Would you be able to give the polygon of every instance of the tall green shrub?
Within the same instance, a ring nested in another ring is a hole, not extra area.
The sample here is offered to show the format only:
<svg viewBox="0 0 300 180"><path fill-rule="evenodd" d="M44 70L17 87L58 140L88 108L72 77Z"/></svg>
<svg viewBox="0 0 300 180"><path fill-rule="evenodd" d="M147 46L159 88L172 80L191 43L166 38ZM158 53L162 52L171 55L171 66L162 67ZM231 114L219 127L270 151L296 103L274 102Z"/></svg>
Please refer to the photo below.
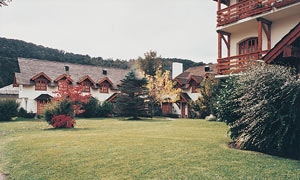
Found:
<svg viewBox="0 0 300 180"><path fill-rule="evenodd" d="M237 83L238 77L236 76L230 76L226 79L224 79L220 80L219 85L218 93L216 95L214 103L214 108L215 114L218 120L224 122L228 124L231 123L240 117L240 113L237 113L237 110L239 107L238 103L235 100L239 98L240 94L235 90L238 89L239 84Z"/></svg>
<svg viewBox="0 0 300 180"><path fill-rule="evenodd" d="M230 99L231 103L238 105L232 109L238 115L235 120L229 123L231 132L234 139L234 145L239 148L253 150L275 155L283 156L293 158L300 159L300 82L292 69L286 67L275 65L260 64L254 66L242 75L241 75L237 81L237 85L234 89L235 99Z"/></svg>
<svg viewBox="0 0 300 180"><path fill-rule="evenodd" d="M114 106L112 103L104 101L101 106L100 109L99 116L102 117L108 117L113 114Z"/></svg>
<svg viewBox="0 0 300 180"><path fill-rule="evenodd" d="M9 99L5 99L7 100L0 100L0 121L8 121L12 120L12 117L17 116L18 112L18 109L19 105L15 100Z"/></svg>
<svg viewBox="0 0 300 180"><path fill-rule="evenodd" d="M79 116L87 118L96 117L97 117L97 115L100 109L101 105L100 105L98 100L92 97L90 97L89 100L89 102L84 104L83 105L82 107L85 111L81 114Z"/></svg>

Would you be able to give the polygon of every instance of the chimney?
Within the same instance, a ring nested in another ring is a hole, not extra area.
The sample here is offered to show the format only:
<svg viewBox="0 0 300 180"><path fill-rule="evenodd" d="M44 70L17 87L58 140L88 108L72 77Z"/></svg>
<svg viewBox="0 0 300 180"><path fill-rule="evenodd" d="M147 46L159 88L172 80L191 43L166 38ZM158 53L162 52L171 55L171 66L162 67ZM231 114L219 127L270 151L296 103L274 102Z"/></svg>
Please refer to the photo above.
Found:
<svg viewBox="0 0 300 180"><path fill-rule="evenodd" d="M65 66L64 66L66 73L69 74L69 66L67 65Z"/></svg>
<svg viewBox="0 0 300 180"><path fill-rule="evenodd" d="M172 79L173 79L183 72L183 64L181 63L173 62L172 65Z"/></svg>
<svg viewBox="0 0 300 180"><path fill-rule="evenodd" d="M103 75L107 75L107 70L105 69L103 69L102 72Z"/></svg>
<svg viewBox="0 0 300 180"><path fill-rule="evenodd" d="M210 67L209 66L205 66L204 68L205 72L209 72L210 71Z"/></svg>

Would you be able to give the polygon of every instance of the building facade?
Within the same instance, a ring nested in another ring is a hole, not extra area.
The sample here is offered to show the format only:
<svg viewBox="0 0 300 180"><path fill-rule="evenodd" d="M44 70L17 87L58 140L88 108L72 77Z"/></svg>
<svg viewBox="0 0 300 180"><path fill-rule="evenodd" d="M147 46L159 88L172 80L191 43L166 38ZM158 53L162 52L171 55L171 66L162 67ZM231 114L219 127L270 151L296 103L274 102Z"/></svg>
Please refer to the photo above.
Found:
<svg viewBox="0 0 300 180"><path fill-rule="evenodd" d="M19 73L15 73L14 86L18 88L18 96L20 103L20 107L24 108L28 112L41 114L45 105L49 102L52 97L57 95L53 92L58 90L61 81L68 79L71 84L75 86L79 84L84 86L83 93L90 93L92 97L97 98L100 102L109 101L113 101L118 92L118 85L129 71L129 70L110 68L106 68L95 66L83 65L51 61L31 59L19 58L18 60L20 71Z"/></svg>
<svg viewBox="0 0 300 180"><path fill-rule="evenodd" d="M237 73L244 70L256 60L263 60L266 55L294 29L296 28L300 20L300 0L213 0L217 2L217 22L218 44L218 55L217 64L218 74L222 74ZM300 35L294 32L293 36L296 37L291 43L293 43ZM297 42L293 47L298 48Z"/></svg>
<svg viewBox="0 0 300 180"><path fill-rule="evenodd" d="M170 113L177 114L179 117L183 118L187 118L191 117L191 111L192 111L189 104L190 101L194 101L198 99L200 95L199 89L201 81L208 76L215 76L217 73L216 64L208 64L210 65L202 66L192 67L183 72L177 76L173 79L176 83L176 88L180 88L182 90L178 101L174 103L163 103L162 108L163 115L164 114L172 114Z"/></svg>

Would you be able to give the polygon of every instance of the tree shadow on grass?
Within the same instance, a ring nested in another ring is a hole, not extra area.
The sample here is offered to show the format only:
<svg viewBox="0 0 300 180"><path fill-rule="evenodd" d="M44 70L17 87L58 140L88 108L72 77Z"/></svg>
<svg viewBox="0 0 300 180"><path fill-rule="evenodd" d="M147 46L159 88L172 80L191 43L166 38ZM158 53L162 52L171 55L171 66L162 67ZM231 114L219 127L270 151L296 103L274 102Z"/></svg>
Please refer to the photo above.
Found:
<svg viewBox="0 0 300 180"><path fill-rule="evenodd" d="M76 128L47 128L42 130L47 131L84 131L89 130L93 130L96 128L78 128L74 127Z"/></svg>
<svg viewBox="0 0 300 180"><path fill-rule="evenodd" d="M117 120L122 121L126 121L131 122L129 121L138 122L169 122L177 119L167 118L120 118Z"/></svg>

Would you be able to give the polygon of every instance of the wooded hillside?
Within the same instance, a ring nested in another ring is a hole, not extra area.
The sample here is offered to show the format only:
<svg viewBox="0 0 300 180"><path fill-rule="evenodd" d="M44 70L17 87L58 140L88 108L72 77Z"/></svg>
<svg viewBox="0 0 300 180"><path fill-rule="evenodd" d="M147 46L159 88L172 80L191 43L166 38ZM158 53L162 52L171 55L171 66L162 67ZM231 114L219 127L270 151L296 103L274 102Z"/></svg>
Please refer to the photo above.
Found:
<svg viewBox="0 0 300 180"><path fill-rule="evenodd" d="M130 67L136 61L132 60L130 62L123 60L104 59L101 57L91 57L88 55L84 55L71 53L56 49L50 48L19 40L8 39L4 38L0 38L0 88L13 83L14 73L19 71L17 60L18 57L39 59L44 60L82 64L89 65L101 66L119 68L126 69ZM190 60L186 60L173 58L162 58L164 62L164 69L168 69L171 70L171 66L172 62L178 62L183 63L184 69L195 66L203 65L205 63L196 63Z"/></svg>

